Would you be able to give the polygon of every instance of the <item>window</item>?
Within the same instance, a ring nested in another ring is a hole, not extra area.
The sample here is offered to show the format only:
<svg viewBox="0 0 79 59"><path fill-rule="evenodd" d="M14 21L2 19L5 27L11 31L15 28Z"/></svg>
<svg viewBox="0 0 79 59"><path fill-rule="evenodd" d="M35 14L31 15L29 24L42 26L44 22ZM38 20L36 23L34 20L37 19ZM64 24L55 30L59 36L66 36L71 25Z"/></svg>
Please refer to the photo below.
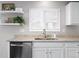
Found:
<svg viewBox="0 0 79 59"><path fill-rule="evenodd" d="M50 8L46 9L36 8L33 8L29 9L29 30L32 31L43 31L41 30L46 29L48 31L60 31L60 9L58 8Z"/></svg>

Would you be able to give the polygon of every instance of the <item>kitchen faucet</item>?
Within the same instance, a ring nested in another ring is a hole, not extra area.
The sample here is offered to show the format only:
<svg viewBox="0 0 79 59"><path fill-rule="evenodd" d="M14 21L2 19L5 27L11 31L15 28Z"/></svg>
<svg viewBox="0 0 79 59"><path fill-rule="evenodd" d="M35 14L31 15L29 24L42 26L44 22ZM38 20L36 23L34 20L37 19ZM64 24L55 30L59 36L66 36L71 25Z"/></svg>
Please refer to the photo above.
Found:
<svg viewBox="0 0 79 59"><path fill-rule="evenodd" d="M43 29L43 32L44 38L47 38L46 33L46 29Z"/></svg>

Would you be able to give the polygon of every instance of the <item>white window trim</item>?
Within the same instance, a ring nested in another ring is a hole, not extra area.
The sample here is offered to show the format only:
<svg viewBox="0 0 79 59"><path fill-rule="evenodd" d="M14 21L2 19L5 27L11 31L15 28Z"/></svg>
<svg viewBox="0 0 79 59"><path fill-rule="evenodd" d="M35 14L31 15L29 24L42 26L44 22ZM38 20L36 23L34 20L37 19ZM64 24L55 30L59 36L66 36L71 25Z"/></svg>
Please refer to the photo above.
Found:
<svg viewBox="0 0 79 59"><path fill-rule="evenodd" d="M59 13L59 29L57 30L45 30L47 31L58 32L60 32L60 12L60 8L54 8L55 9L58 9L59 11L58 15ZM30 26L31 26L30 23L30 19L29 20L29 31L35 31L33 32L39 31L39 32L43 30L32 30ZM30 13L30 10L31 9L33 9L31 8L30 8L29 7L29 12ZM34 9L42 9L40 8L33 8ZM31 14L29 14L29 16L30 18L30 15ZM53 8L50 8L52 9L53 9Z"/></svg>

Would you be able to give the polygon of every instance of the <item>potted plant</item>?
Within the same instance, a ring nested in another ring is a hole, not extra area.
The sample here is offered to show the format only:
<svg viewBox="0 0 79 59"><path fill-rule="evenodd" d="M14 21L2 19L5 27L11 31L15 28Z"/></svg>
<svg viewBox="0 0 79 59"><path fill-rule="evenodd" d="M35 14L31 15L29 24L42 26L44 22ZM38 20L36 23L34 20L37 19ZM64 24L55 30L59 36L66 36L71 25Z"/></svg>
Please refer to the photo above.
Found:
<svg viewBox="0 0 79 59"><path fill-rule="evenodd" d="M19 23L21 25L25 24L25 22L22 16L15 16L17 17L13 17L13 23Z"/></svg>

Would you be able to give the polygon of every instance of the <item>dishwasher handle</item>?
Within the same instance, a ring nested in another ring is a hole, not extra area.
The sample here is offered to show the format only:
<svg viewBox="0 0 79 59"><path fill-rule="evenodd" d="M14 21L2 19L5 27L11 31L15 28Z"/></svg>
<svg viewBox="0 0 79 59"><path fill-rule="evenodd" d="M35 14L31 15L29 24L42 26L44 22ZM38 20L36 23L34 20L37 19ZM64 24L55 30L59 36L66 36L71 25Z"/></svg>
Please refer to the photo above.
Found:
<svg viewBox="0 0 79 59"><path fill-rule="evenodd" d="M10 44L10 46L12 46L23 47L25 45L21 44Z"/></svg>
<svg viewBox="0 0 79 59"><path fill-rule="evenodd" d="M28 47L32 47L32 43L24 43L22 44L10 44L10 46L12 46L23 47L26 45Z"/></svg>

